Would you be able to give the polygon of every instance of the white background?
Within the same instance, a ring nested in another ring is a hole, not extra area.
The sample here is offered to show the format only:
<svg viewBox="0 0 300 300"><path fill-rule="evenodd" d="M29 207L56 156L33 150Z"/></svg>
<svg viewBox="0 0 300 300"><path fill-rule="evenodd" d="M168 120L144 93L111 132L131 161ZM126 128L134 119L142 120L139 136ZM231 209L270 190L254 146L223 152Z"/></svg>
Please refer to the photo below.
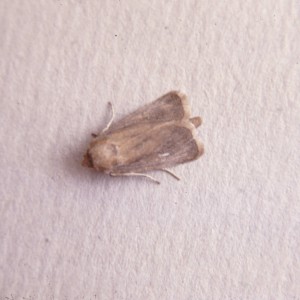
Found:
<svg viewBox="0 0 300 300"><path fill-rule="evenodd" d="M0 45L0 198L0 299L292 299L300 299L300 175L300 3L295 0L192 0L176 1L112 0L102 1L25 0L0 0ZM150 173L162 182L160 186L141 178L110 178L80 166L80 161L90 139L90 133L100 131L109 119L108 100L114 103L118 118L151 101L172 89L181 90L188 95L194 115L200 115L204 121L198 132L205 146L205 155L197 161L173 169L182 179L179 183L167 174L156 172Z"/></svg>

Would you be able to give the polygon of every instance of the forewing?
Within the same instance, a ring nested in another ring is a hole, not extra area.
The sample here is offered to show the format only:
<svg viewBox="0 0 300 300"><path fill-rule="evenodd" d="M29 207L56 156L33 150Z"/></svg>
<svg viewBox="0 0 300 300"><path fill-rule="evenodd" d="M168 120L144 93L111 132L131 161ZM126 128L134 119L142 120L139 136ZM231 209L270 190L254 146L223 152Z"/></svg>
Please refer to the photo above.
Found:
<svg viewBox="0 0 300 300"><path fill-rule="evenodd" d="M158 170L197 159L203 152L203 146L197 137L194 125L187 120L183 120L183 121L163 123L159 124L156 126L142 128L142 131L138 134L135 133L132 137L128 136L124 142L118 144L119 153L120 157L128 157L131 159L120 161L111 171L115 173L145 172L151 170Z"/></svg>
<svg viewBox="0 0 300 300"><path fill-rule="evenodd" d="M130 126L138 124L140 125L148 123L156 124L158 123L186 119L190 117L190 110L189 105L187 99L185 95L179 92L175 91L171 91L151 103L144 106L140 108L134 112L126 116L120 120L112 124L105 134L109 134L117 130Z"/></svg>

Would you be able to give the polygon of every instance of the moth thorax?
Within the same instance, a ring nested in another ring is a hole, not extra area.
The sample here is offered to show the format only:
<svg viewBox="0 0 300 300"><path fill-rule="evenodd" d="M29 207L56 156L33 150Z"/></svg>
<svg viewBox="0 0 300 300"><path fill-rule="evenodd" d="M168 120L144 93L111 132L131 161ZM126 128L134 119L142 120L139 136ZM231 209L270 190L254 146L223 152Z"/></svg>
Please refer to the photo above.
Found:
<svg viewBox="0 0 300 300"><path fill-rule="evenodd" d="M103 170L111 169L117 162L117 149L116 145L109 143L103 142L99 142L94 145L89 151L90 154L93 160L93 164L95 168L100 170L105 169Z"/></svg>

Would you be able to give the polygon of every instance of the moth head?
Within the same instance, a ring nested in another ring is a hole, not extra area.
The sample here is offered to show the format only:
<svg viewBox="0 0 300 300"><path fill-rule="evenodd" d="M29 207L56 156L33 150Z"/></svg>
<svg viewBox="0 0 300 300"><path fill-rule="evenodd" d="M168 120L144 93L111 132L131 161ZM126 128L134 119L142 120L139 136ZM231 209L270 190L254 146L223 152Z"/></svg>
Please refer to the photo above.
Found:
<svg viewBox="0 0 300 300"><path fill-rule="evenodd" d="M115 144L109 143L105 141L96 141L91 143L90 147L84 156L82 163L82 165L87 167L94 168L99 171L104 171L112 169L115 164L116 166L117 160L117 148Z"/></svg>
<svg viewBox="0 0 300 300"><path fill-rule="evenodd" d="M93 161L91 156L87 150L86 154L85 154L81 164L86 167L93 168Z"/></svg>

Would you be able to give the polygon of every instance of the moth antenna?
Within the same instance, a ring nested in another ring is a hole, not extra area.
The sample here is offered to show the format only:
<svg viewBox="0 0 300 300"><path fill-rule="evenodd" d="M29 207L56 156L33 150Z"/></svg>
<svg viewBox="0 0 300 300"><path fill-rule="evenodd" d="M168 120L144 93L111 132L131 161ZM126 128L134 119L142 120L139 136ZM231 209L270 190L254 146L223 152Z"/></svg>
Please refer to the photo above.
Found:
<svg viewBox="0 0 300 300"><path fill-rule="evenodd" d="M161 171L163 171L169 174L179 181L180 181L180 177L179 177L174 173L171 171L167 169L161 169Z"/></svg>
<svg viewBox="0 0 300 300"><path fill-rule="evenodd" d="M102 131L102 133L106 132L108 130L112 123L114 119L115 114L113 104L110 102L108 102L109 107L110 105L111 113L111 118L107 125L106 126Z"/></svg>
<svg viewBox="0 0 300 300"><path fill-rule="evenodd" d="M147 178L152 181L156 183L156 184L160 184L160 182L153 177L149 175L141 173L135 173L131 172L133 173L110 173L109 175L114 177L121 176L127 176L125 177L134 176L138 176Z"/></svg>

